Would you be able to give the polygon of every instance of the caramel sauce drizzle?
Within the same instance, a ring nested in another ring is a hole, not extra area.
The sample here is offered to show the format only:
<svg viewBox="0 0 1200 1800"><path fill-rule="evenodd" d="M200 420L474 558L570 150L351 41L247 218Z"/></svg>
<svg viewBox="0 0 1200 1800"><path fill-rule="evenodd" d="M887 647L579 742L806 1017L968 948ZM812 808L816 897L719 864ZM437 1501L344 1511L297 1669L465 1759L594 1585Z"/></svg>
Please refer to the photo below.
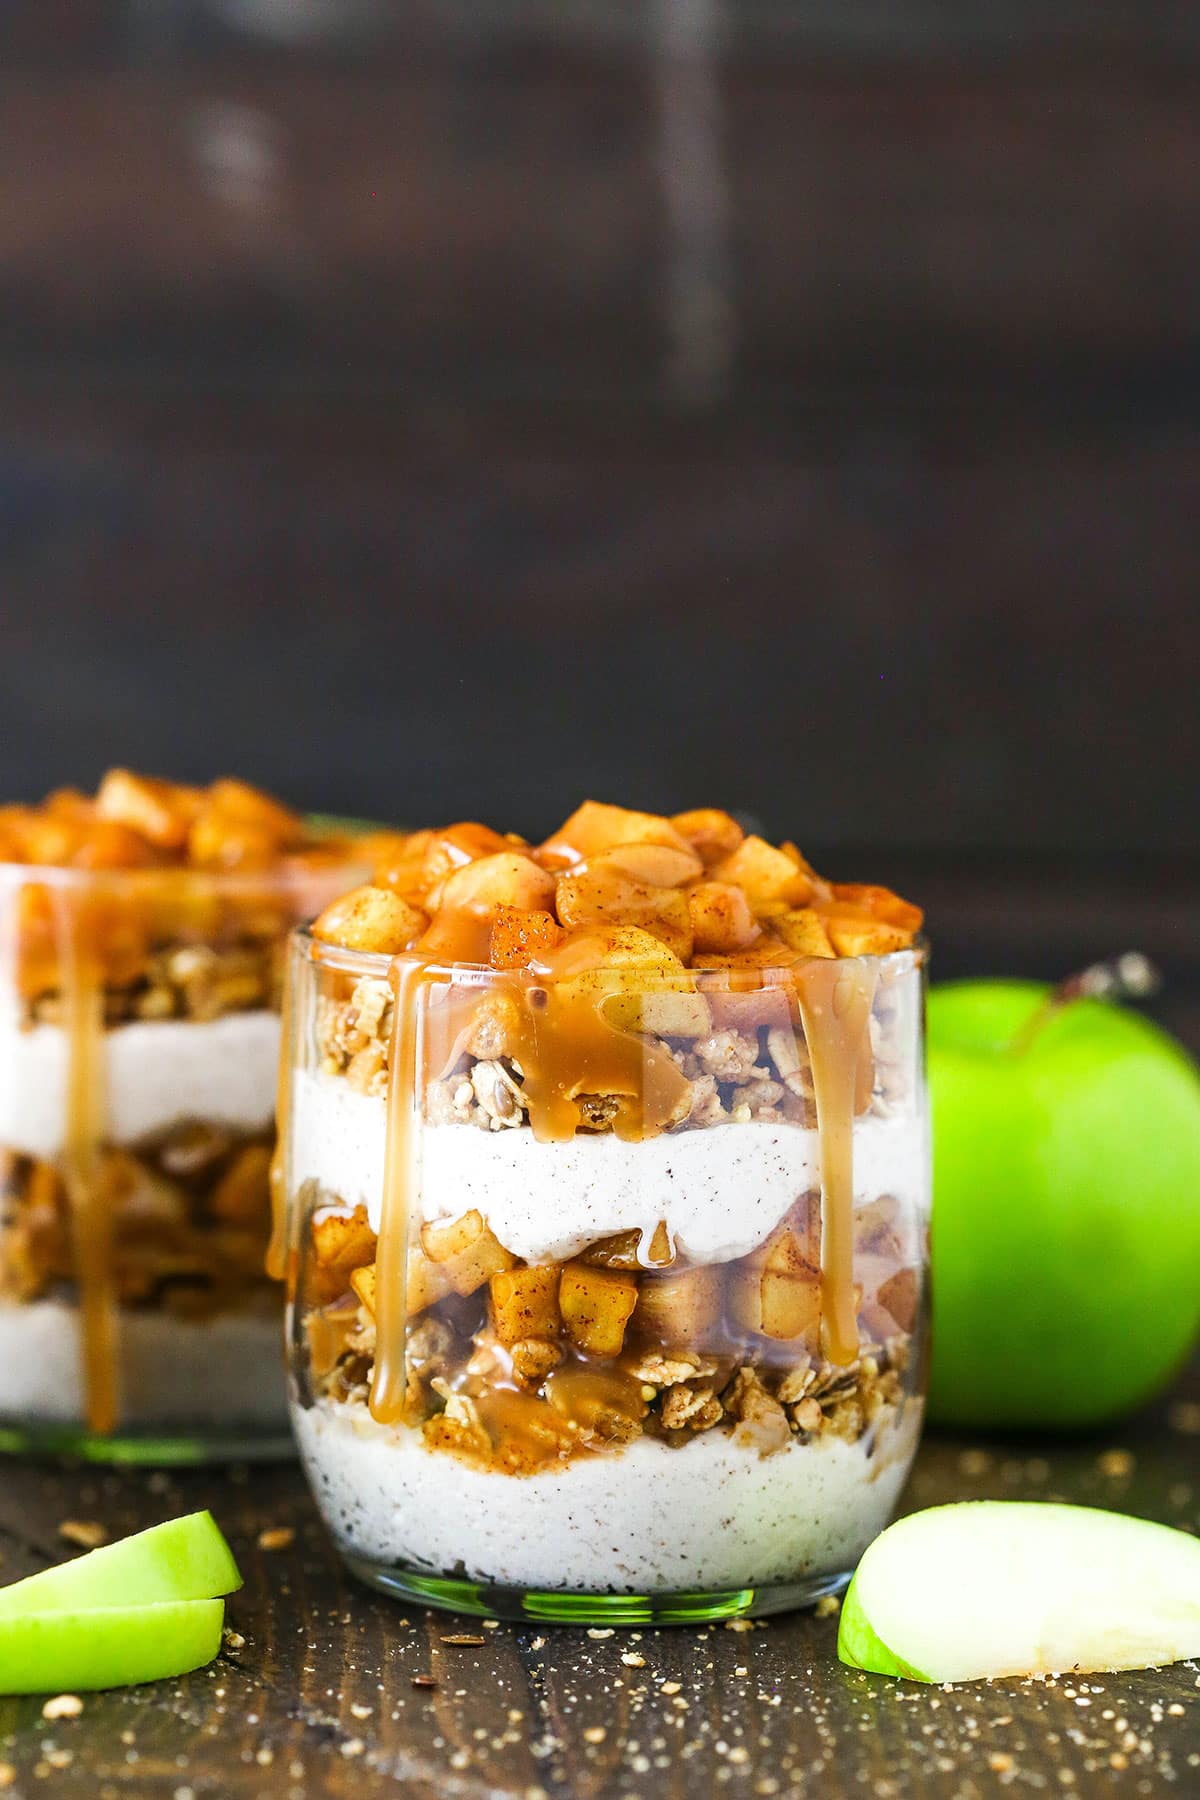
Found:
<svg viewBox="0 0 1200 1800"><path fill-rule="evenodd" d="M830 1361L841 1366L855 1361L859 1347L853 1276L853 1125L855 1114L869 1103L873 1075L868 1026L878 973L868 961L857 959L814 959L796 967L794 975L811 1064L819 1135L822 1205L821 1260L822 1316L826 1352Z"/></svg>
<svg viewBox="0 0 1200 1800"><path fill-rule="evenodd" d="M533 1134L541 1143L571 1139L582 1120L577 1096L584 1093L618 1096L621 1102L613 1121L614 1136L631 1143L656 1134L678 1118L688 1095L687 1079L666 1050L613 1024L606 1015L606 1004L629 990L602 977L602 986L583 986L580 979L601 969L604 938L587 933L576 936L548 955L522 984L517 1037L511 1054L521 1067Z"/></svg>
<svg viewBox="0 0 1200 1800"><path fill-rule="evenodd" d="M117 1379L118 1310L112 1270L113 1208L102 1173L101 1145L105 1121L104 990L103 968L95 937L90 896L81 895L55 896L65 1025L68 1043L67 1111L62 1171L71 1215L73 1256L79 1301L86 1423L95 1434L108 1434L115 1428L118 1410Z"/></svg>
<svg viewBox="0 0 1200 1800"><path fill-rule="evenodd" d="M394 957L388 974L393 994L383 1191L376 1268L376 1351L369 1405L372 1416L382 1424L400 1423L404 1414L407 1385L406 1359L407 1291L410 1203L419 1191L420 1111L424 1087L421 1048L423 999L434 975L424 958Z"/></svg>
<svg viewBox="0 0 1200 1800"><path fill-rule="evenodd" d="M271 1232L265 1259L266 1274L272 1279L283 1281L288 1273L288 1197L287 1148L290 1138L293 1045L294 991L297 984L296 954L289 940L282 999L280 1051L276 1082L276 1136L270 1165L269 1180L271 1207Z"/></svg>

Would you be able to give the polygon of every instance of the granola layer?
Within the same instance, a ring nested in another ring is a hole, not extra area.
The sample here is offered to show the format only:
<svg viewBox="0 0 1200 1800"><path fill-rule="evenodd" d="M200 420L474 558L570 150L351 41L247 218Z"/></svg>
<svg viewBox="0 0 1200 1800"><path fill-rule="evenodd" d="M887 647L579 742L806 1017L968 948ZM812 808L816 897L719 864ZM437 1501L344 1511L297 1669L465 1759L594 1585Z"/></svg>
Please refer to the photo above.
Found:
<svg viewBox="0 0 1200 1800"><path fill-rule="evenodd" d="M409 1257L406 1425L420 1432L426 1447L480 1466L516 1476L649 1437L676 1449L705 1431L724 1431L764 1455L828 1435L853 1443L883 1427L905 1398L922 1285L902 1207L886 1195L862 1210L858 1223L860 1353L852 1364L835 1364L822 1352L819 1259L819 1194L806 1194L754 1254L721 1264L692 1265L675 1256L666 1228L594 1241L567 1263L529 1265L512 1255L477 1212L424 1228ZM317 1206L308 1225L298 1291L309 1395L367 1411L374 1368L377 1240L363 1208L350 1214Z"/></svg>
<svg viewBox="0 0 1200 1800"><path fill-rule="evenodd" d="M742 1028L727 1025L693 1038L643 1034L672 1058L688 1085L686 1108L673 1129L689 1129L726 1123L793 1123L810 1129L817 1124L811 1062L805 1038L787 1023ZM524 1070L510 1053L504 1013L482 1001L471 1019L454 1065L426 1082L423 1113L429 1124L462 1124L493 1132L530 1125ZM355 1092L374 1097L387 1095L394 1000L389 982L381 976L363 976L343 996L336 978L326 978L326 988L317 1001L316 1044L321 1074L344 1079ZM889 1119L913 1104L914 1045L918 1025L905 979L911 972L902 959L876 991L870 1020L873 1077L867 1112ZM579 1092L580 1132L611 1131L618 1113L617 1095Z"/></svg>
<svg viewBox="0 0 1200 1800"><path fill-rule="evenodd" d="M101 1149L93 1177L106 1205L110 1225L109 1274L116 1303L123 1309L159 1309L180 1319L200 1319L261 1304L270 1290L261 1266L270 1210L268 1178L273 1139L268 1133L249 1138L193 1121L138 1149ZM0 1151L0 1299L27 1305L43 1299L70 1299L74 1292L76 1262L71 1208L66 1183L57 1163Z"/></svg>

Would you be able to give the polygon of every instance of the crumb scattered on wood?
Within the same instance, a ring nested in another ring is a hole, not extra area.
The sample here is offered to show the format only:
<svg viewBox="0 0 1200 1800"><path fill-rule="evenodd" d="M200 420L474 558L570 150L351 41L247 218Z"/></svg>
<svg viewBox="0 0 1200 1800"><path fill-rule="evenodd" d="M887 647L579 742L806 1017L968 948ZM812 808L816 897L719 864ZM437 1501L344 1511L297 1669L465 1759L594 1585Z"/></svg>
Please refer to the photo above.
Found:
<svg viewBox="0 0 1200 1800"><path fill-rule="evenodd" d="M281 1551L290 1547L295 1540L295 1532L292 1527L280 1526L265 1529L259 1533L257 1540L258 1548L265 1552Z"/></svg>
<svg viewBox="0 0 1200 1800"><path fill-rule="evenodd" d="M42 1710L42 1716L48 1720L61 1720L78 1718L84 1710L82 1698L74 1694L64 1693L45 1700Z"/></svg>
<svg viewBox="0 0 1200 1800"><path fill-rule="evenodd" d="M108 1542L109 1535L105 1526L97 1521L67 1519L61 1522L58 1528L59 1536L66 1542L81 1548L90 1550L101 1546Z"/></svg>

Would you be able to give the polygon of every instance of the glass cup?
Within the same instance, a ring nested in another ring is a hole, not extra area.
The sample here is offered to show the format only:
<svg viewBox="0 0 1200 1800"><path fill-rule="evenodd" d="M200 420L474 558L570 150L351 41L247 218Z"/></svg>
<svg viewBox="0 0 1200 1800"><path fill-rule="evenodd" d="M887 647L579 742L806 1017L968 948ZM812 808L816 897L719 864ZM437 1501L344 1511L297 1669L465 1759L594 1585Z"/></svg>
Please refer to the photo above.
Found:
<svg viewBox="0 0 1200 1800"><path fill-rule="evenodd" d="M97 1459L174 1461L287 1454L291 1449L280 1355L277 1293L264 1274L280 1033L279 1003L287 933L344 889L360 872L345 846L285 859L258 873L222 873L181 868L78 870L0 863L0 1449L65 1451Z"/></svg>
<svg viewBox="0 0 1200 1800"><path fill-rule="evenodd" d="M655 971L572 962L547 971L433 964L339 949L298 931L290 960L289 1080L281 1080L284 1215L275 1266L288 1278L292 1417L306 1471L328 1526L349 1568L374 1586L419 1601L493 1615L601 1622L697 1620L784 1610L841 1589L866 1545L889 1519L915 1452L923 1404L929 1162L923 1059L924 945L878 958L798 958L790 968Z"/></svg>

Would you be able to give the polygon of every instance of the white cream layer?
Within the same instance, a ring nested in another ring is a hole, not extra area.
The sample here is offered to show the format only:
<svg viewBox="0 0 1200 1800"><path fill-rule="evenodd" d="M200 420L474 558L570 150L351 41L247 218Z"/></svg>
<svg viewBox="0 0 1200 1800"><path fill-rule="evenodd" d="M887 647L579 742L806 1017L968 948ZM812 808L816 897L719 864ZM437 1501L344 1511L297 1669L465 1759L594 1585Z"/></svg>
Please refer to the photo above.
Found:
<svg viewBox="0 0 1200 1800"><path fill-rule="evenodd" d="M452 1218L478 1208L506 1249L525 1261L556 1261L571 1257L597 1238L636 1229L649 1241L659 1220L665 1220L679 1253L700 1264L733 1260L761 1245L800 1194L819 1186L818 1132L795 1125L753 1122L712 1126L628 1144L609 1134L580 1134L567 1142L542 1144L524 1127L491 1132L468 1124L427 1127L421 1134L420 1211L424 1219ZM379 1228L386 1133L386 1104L383 1098L363 1096L340 1077L300 1074L293 1089L291 1179L293 1190L308 1179L345 1207L366 1206L374 1230ZM914 1224L925 1217L929 1187L927 1136L922 1119L868 1117L854 1126L854 1182L856 1201L863 1204L886 1192L900 1200Z"/></svg>
<svg viewBox="0 0 1200 1800"><path fill-rule="evenodd" d="M273 1121L281 1023L275 1012L260 1010L227 1014L211 1021L172 1020L123 1024L104 1033L107 1142L128 1146L163 1132L179 1121L197 1119L249 1133L267 1129ZM64 1146L68 1083L69 1041L64 1029L44 1023L23 1031L11 1019L0 1019L0 1146L45 1159L57 1158Z"/></svg>
<svg viewBox="0 0 1200 1800"><path fill-rule="evenodd" d="M324 1400L309 1409L293 1407L293 1423L304 1463L327 1524L343 1550L374 1563L521 1587L631 1593L729 1589L847 1573L890 1517L912 1460L919 1428L919 1408L910 1404L898 1428L884 1434L874 1446L826 1437L763 1457L722 1432L710 1431L678 1449L644 1437L620 1452L575 1459L559 1468L524 1478L477 1470L444 1453L429 1451L413 1430L377 1426L362 1407Z"/></svg>
<svg viewBox="0 0 1200 1800"><path fill-rule="evenodd" d="M120 1400L119 1430L156 1429L175 1433L201 1429L282 1432L287 1426L282 1321L266 1314L230 1314L202 1322L179 1320L157 1311L121 1313L118 1336L118 1389ZM38 1301L27 1304L0 1303L0 1423L26 1427L79 1424L85 1408L78 1309L60 1301Z"/></svg>

